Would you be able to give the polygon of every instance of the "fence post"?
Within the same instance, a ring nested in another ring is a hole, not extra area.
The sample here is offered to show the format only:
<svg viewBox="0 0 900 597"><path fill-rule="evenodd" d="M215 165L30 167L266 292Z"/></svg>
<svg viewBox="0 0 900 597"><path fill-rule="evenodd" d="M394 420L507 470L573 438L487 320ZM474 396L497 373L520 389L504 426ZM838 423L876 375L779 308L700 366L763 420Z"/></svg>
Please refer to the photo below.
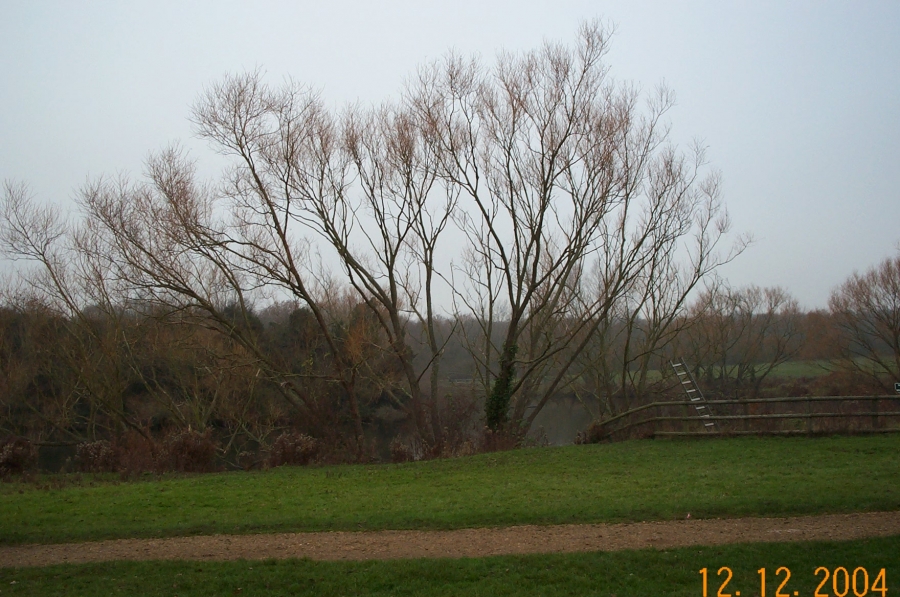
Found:
<svg viewBox="0 0 900 597"><path fill-rule="evenodd" d="M660 419L662 415L661 410L661 406L657 399L657 405L654 410L656 419L653 426L654 430L654 437L656 431L660 430L661 423Z"/></svg>
<svg viewBox="0 0 900 597"><path fill-rule="evenodd" d="M808 395L806 400L807 426L807 436L811 435L812 431L811 403L809 396Z"/></svg>
<svg viewBox="0 0 900 597"><path fill-rule="evenodd" d="M873 430L877 430L879 427L879 407L880 399L876 398L874 401L873 410L873 421L872 419Z"/></svg>

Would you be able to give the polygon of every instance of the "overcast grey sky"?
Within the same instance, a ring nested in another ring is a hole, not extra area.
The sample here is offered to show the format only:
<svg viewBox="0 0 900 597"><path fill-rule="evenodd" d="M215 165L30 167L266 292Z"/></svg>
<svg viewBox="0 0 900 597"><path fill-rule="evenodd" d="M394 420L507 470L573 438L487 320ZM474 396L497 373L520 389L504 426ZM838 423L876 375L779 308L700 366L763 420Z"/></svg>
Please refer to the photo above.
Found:
<svg viewBox="0 0 900 597"><path fill-rule="evenodd" d="M187 113L203 88L223 75L260 67L276 85L288 76L322 90L323 98L337 106L353 101L372 103L397 95L405 78L422 62L440 57L450 48L491 59L499 49L527 50L547 39L572 41L580 20L601 17L618 25L609 58L614 76L650 89L663 80L677 93L678 105L670 114L675 139L683 144L696 137L708 144L710 161L723 173L724 195L738 232L752 232L757 243L722 272L733 284L784 285L808 308L825 306L830 290L855 270L863 270L896 253L900 235L900 1L867 2L579 1L330 2L162 1L54 2L0 0L0 178L27 181L39 199L66 203L89 176L122 172L138 175L148 153L178 140L204 161L206 146L193 138Z"/></svg>

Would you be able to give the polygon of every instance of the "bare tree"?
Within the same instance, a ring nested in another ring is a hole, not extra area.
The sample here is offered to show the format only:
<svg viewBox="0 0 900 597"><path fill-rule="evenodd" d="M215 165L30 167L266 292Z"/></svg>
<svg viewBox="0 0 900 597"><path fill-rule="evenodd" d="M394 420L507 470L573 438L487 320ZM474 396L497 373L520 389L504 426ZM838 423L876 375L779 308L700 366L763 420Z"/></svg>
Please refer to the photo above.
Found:
<svg viewBox="0 0 900 597"><path fill-rule="evenodd" d="M4 296L6 306L16 308L29 322L29 332L44 334L42 351L47 357L34 354L28 357L37 367L28 386L39 393L29 397L27 387L18 392L30 409L49 424L50 431L36 434L35 439L90 440L118 435L127 427L148 439L147 424L150 418L164 418L171 427L203 429L225 409L231 411L235 434L246 433L254 424L232 414L246 409L246 402L255 400L255 359L226 336L209 332L209 320L198 326L199 317L182 301L183 311L144 300L150 295L135 283L148 281L123 275L131 271L109 243L110 235L100 225L96 212L77 223L66 222L55 209L37 205L22 185L8 185L4 191L0 232L4 254L37 266L21 271L19 291ZM88 188L88 198L97 200L102 191L122 190L128 187L101 182ZM158 231L158 221L131 222ZM46 330L40 322L48 320L56 324ZM125 202L133 196L125 192L117 197ZM51 380L49 384L34 384L40 378Z"/></svg>
<svg viewBox="0 0 900 597"><path fill-rule="evenodd" d="M720 256L714 251L729 224L721 207L716 176L704 177L702 150L686 157L667 144L668 130L661 120L674 99L664 88L651 97L645 114L639 108L639 93L610 79L605 61L610 32L599 23L583 24L575 48L547 43L539 50L520 55L502 54L492 70L454 56L423 70L409 94L439 158L440 176L462 193L455 219L468 238L470 252L458 271L462 283L454 286L458 304L480 322L486 347L478 357L488 373L487 426L523 434L549 399L570 382L572 365L618 302L662 254L690 240L682 255L704 274L735 254ZM577 291L586 283L584 272L597 267L599 284L588 292ZM497 345L492 340L501 322L505 332Z"/></svg>
<svg viewBox="0 0 900 597"><path fill-rule="evenodd" d="M691 310L692 324L686 333L687 345L684 350L688 353L691 363L704 369L709 382L718 381L721 392L731 386L745 386L755 395L759 393L761 385L777 366L794 358L801 349L803 337L802 316L796 300L785 290L779 287L763 288L753 286L737 289L730 288L724 281L718 281L700 295Z"/></svg>
<svg viewBox="0 0 900 597"><path fill-rule="evenodd" d="M891 391L892 384L900 380L900 256L885 260L862 274L855 273L833 291L829 300L829 308L842 334L840 347L842 356L840 363L843 368L859 373L872 380L887 391Z"/></svg>
<svg viewBox="0 0 900 597"><path fill-rule="evenodd" d="M692 323L688 313L691 305L687 302L698 285L719 262L680 260L676 245L681 237L674 235L668 239L669 248L659 251L621 296L596 331L589 345L578 358L577 395L588 410L592 410L590 403L596 400L599 411L593 414L597 418L633 408L647 399L648 395L666 388L670 372L669 362L673 357L673 345Z"/></svg>
<svg viewBox="0 0 900 597"><path fill-rule="evenodd" d="M273 200L266 187L254 173L256 148L242 144L247 140L239 136L235 145L252 157L246 170L236 169L222 195L195 183L193 165L176 149L166 151L148 161L148 182L137 184L100 181L86 188L82 194L83 210L106 254L113 256L113 275L124 283L133 302L175 312L187 323L204 326L223 334L240 344L254 358L259 373L276 387L283 398L321 428L328 428L327 411L302 381L306 375L281 370L274 359L263 350L252 320L252 304L273 286L285 288L309 307L331 349L331 371L324 373L345 389L350 400L357 448L362 451L362 423L355 392L352 363L343 361L346 356L332 335L330 325L301 271L306 246L285 229L285 216L294 206ZM231 202L231 211L217 211L225 200Z"/></svg>
<svg viewBox="0 0 900 597"><path fill-rule="evenodd" d="M422 320L430 348L431 396L437 393L439 346L434 331L435 305L432 297L436 274L434 263L438 239L445 228L454 203L454 192L433 193L436 177L433 158L423 140L422 129L409 111L390 105L367 111L352 108L339 120L324 111L314 95L293 85L275 91L261 84L258 73L229 79L211 89L194 111L199 132L223 152L238 158L230 192L235 201L240 242L228 243L259 283L284 289L318 311L291 234L312 233L325 240L350 284L378 321L406 381L398 395L390 386L384 388L402 407L410 411L418 433L434 442L436 426L428 427L421 371L416 370L407 335L410 315ZM355 365L347 361L341 366L352 375ZM343 383L350 393L352 378ZM324 327L324 317L316 316Z"/></svg>
<svg viewBox="0 0 900 597"><path fill-rule="evenodd" d="M406 381L403 389L409 396L417 433L435 448L440 442L440 423L436 406L441 346L434 327L437 313L434 297L435 284L439 275L435 263L440 238L455 206L455 191L446 188L435 190L438 182L434 159L413 112L397 106L386 105L370 111L356 109L346 112L341 124L342 144L338 160L351 163L355 183L341 188L331 196L308 191L309 186L297 185L307 207L307 221L336 251L348 281L377 317ZM418 320L425 334L426 346L430 353L428 391L424 390L422 380L424 373L415 367L408 329L410 318Z"/></svg>
<svg viewBox="0 0 900 597"><path fill-rule="evenodd" d="M28 247L49 272L96 271L97 289L112 313L117 303L219 333L242 351L242 367L254 367L295 410L326 428L331 423L317 388L326 383L347 399L359 456L363 456L365 403L373 387L407 412L418 438L438 450L441 444L440 365L448 334L439 331L440 287L452 297L454 327L468 339L484 389L487 427L521 438L550 399L570 387L580 375L579 359L611 322L623 317L628 330L620 370L630 375L636 362L646 378L651 357L670 341L686 295L704 276L742 251L744 239L722 255L717 250L730 225L720 199L717 174L709 171L699 145L684 154L671 145L664 117L674 100L668 89L658 89L643 106L640 93L611 79L605 61L610 31L600 23L586 23L573 47L550 43L522 55L502 54L492 68L453 56L420 71L400 102L371 109L352 108L336 116L310 89L289 82L277 89L265 85L259 72L229 77L207 89L192 111L197 133L232 162L219 185L198 184L193 164L175 147L150 158L144 181L98 180L80 194L84 223L70 248L86 267L52 268L56 254L40 252L68 233L53 220L38 233L43 215L36 212L23 228L31 229ZM292 370L266 350L254 320L254 303L294 299L317 325L323 346L316 369ZM366 317L338 317L345 287L368 309ZM187 372L184 382L199 388L215 387L215 380ZM190 405L172 402L173 414ZM49 280L58 290L66 281Z"/></svg>
<svg viewBox="0 0 900 597"><path fill-rule="evenodd" d="M145 434L140 425L125 403L125 390L134 379L133 370L127 358L126 328L134 328L111 303L107 262L84 248L89 247L89 237L84 230L71 225L55 207L37 205L24 184L5 183L0 216L0 239L4 255L27 264L19 279L21 284L11 303L46 312L57 320L63 332L53 346L56 374L62 380L65 367L73 379L58 398L67 404L63 411L72 412L80 402L87 406L87 434L93 438L98 426L109 426L98 418L109 415L116 424Z"/></svg>

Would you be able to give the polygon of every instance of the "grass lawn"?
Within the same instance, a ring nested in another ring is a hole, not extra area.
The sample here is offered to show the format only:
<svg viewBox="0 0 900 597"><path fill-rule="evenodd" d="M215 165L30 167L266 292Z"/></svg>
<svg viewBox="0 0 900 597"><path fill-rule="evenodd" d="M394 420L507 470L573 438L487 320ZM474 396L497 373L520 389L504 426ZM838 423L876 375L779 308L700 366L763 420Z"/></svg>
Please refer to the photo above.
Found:
<svg viewBox="0 0 900 597"><path fill-rule="evenodd" d="M532 523L541 524L584 522L683 519L689 511L694 518L801 514L900 509L900 434L877 437L753 438L636 441L601 445L531 449L409 464L295 468L176 477L124 483L85 479L57 489L42 489L38 483L0 483L0 542L6 544L87 540L107 538L313 530L440 529Z"/></svg>
<svg viewBox="0 0 900 597"><path fill-rule="evenodd" d="M721 594L748 597L761 594L759 568L766 568L766 596L773 597L786 575L777 569L787 567L791 574L780 595L813 596L825 573L814 574L818 567L827 567L829 578L818 595L864 595L887 597L900 591L900 537L859 541L780 544L758 544L598 553L515 556L450 560L418 560L350 563L295 560L252 562L125 562L18 569L0 569L0 594L22 596L85 595L166 595L193 596L222 595L259 595L488 596L696 596L703 596L701 569L708 568L707 596L716 596L728 573L716 576L722 566L730 567L734 575ZM852 575L857 568L865 568L869 580L863 592L863 572L857 572L856 594L850 584L845 592L843 576L838 572L837 592L833 585L833 572L841 566ZM884 583L889 593L880 593L877 581L880 570L885 569Z"/></svg>
<svg viewBox="0 0 900 597"><path fill-rule="evenodd" d="M834 369L834 365L828 360L810 360L806 361L789 361L776 366L768 376L774 378L794 379L795 378L815 378L826 374L830 372Z"/></svg>

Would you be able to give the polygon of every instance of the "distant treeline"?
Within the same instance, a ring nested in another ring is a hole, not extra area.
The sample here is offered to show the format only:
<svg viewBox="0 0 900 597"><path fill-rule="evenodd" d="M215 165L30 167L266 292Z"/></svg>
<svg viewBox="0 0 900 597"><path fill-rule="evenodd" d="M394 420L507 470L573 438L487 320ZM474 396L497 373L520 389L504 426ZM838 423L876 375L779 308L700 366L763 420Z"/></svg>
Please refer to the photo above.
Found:
<svg viewBox="0 0 900 597"><path fill-rule="evenodd" d="M486 444L483 407L492 382L476 350L485 343L476 321L436 319L436 331L442 347L438 395L426 397L423 414L418 412L387 341L370 309L348 296L328 308L328 326L341 356L338 360L309 310L294 302L275 303L257 312L224 306L220 312L235 316L224 325L198 313L170 312L132 306L111 311L90 307L72 318L39 303L7 304L0 309L0 435L26 437L34 443L75 445L103 440L135 443L137 437L161 446L167 439L189 431L211 442L220 460L241 467L264 462L275 446L299 435L316 440L312 456L321 460L406 459L451 455L493 446ZM709 396L758 396L761 392L834 394L887 391L891 378L877 372L860 351L851 357L840 312L802 312L784 291L751 287L737 291L721 285L702 293L662 336L648 319L617 316L600 326L554 398L578 399L595 418L606 418L662 396L680 397L668 361L684 357ZM824 368L817 379L783 379L772 373L780 366L795 360L815 361ZM405 321L419 376L430 369L423 330L415 321ZM356 395L356 409L337 378L349 374ZM495 342L505 334L502 321L494 331ZM245 343L228 337L240 333ZM878 352L889 357L886 344Z"/></svg>

